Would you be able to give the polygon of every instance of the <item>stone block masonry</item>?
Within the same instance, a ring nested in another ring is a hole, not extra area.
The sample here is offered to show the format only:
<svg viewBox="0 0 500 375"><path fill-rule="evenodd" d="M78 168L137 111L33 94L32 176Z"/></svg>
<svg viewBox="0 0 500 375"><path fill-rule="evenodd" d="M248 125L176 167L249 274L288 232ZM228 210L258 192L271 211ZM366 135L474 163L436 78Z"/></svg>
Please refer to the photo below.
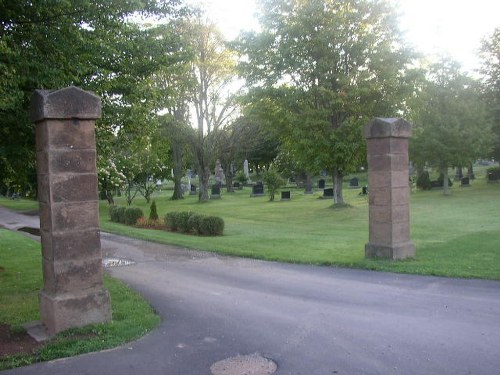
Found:
<svg viewBox="0 0 500 375"><path fill-rule="evenodd" d="M415 246L410 240L410 218L409 197L410 193L409 178L408 142L411 135L411 126L407 121L397 118L376 118L365 127L364 135L367 140L368 162L369 210L369 242L365 246L365 257L378 257L394 259L403 259L415 256Z"/></svg>
<svg viewBox="0 0 500 375"><path fill-rule="evenodd" d="M101 115L101 99L94 94L75 87L71 87L55 91L37 90L33 95L31 105L31 117L36 126L37 173L42 251L42 262L44 283L40 295L40 309L42 322L48 333L52 335L69 328L84 326L89 324L108 322L111 318L110 296L103 284L102 255L101 251L98 210L98 191L96 161L95 122Z"/></svg>

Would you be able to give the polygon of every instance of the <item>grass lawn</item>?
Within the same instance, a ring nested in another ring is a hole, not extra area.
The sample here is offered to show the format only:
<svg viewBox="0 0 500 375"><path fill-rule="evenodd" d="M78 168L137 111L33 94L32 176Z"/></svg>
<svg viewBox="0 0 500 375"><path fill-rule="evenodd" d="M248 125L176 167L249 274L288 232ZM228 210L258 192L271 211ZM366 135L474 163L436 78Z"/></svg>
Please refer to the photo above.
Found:
<svg viewBox="0 0 500 375"><path fill-rule="evenodd" d="M159 324L159 318L145 300L135 292L120 282L109 277L105 277L105 284L111 294L113 315L112 323L92 325L79 329L71 329L59 334L37 350L33 355L25 354L12 356L0 357L0 370L21 366L41 361L56 359L118 346L141 336L148 332ZM41 254L39 242L34 241L20 234L6 230L0 228L0 323L9 325L13 332L23 331L22 324L39 319L38 292L42 285Z"/></svg>
<svg viewBox="0 0 500 375"><path fill-rule="evenodd" d="M222 216L227 226L223 237L202 237L129 227L110 222L106 203L101 203L101 226L103 230L149 240L226 254L280 261L338 266L451 277L500 279L500 184L486 184L484 178L478 178L467 189L454 185L451 196L444 196L440 190L411 192L411 237L417 248L416 259L401 261L393 261L364 258L364 246L368 239L368 197L358 195L360 190L345 189L345 200L352 206L348 208L332 208L332 201L317 198L322 194L304 195L302 190L292 190L292 200L288 202L269 202L267 197L250 198L250 188L231 193L223 193L222 199L199 204L196 196L188 196L182 201L169 201L171 192L159 193L155 197L160 217L169 211L189 210L194 212ZM142 208L147 217L149 209L143 198L137 198L132 205ZM117 204L125 204L119 198Z"/></svg>

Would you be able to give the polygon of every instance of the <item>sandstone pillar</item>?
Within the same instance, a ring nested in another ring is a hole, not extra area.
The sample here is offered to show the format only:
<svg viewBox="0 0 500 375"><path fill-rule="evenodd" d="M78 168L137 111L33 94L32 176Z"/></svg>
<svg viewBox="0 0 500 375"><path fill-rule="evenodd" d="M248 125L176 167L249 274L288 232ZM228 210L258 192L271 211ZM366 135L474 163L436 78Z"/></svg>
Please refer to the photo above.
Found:
<svg viewBox="0 0 500 375"><path fill-rule="evenodd" d="M365 257L380 257L394 259L402 259L415 256L415 246L410 240L410 222L409 199L410 194L409 175L408 141L411 136L411 125L406 120L395 118L376 118L364 127L364 135L367 140L368 158L369 212L369 242L365 247Z"/></svg>
<svg viewBox="0 0 500 375"><path fill-rule="evenodd" d="M33 95L31 105L31 115L36 127L37 170L44 286L40 293L40 305L41 319L49 334L53 335L65 329L109 321L111 317L110 297L103 284L102 257L100 239L98 208L98 192L96 167L95 120L101 116L101 102L98 96L75 87L53 91L37 90Z"/></svg>

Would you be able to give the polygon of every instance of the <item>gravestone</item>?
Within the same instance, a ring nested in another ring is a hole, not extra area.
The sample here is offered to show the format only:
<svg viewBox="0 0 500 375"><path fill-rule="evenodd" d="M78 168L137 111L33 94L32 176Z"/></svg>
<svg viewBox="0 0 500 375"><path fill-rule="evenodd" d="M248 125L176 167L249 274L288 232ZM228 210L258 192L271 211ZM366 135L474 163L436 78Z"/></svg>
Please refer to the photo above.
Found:
<svg viewBox="0 0 500 375"><path fill-rule="evenodd" d="M220 199L221 197L221 188L220 184L214 184L211 189L211 194L210 199Z"/></svg>
<svg viewBox="0 0 500 375"><path fill-rule="evenodd" d="M470 185L470 181L469 177L462 177L461 180L461 186L464 187L469 187Z"/></svg>
<svg viewBox="0 0 500 375"><path fill-rule="evenodd" d="M333 199L334 194L333 189L334 188L325 188L323 191L323 198L328 199Z"/></svg>
<svg viewBox="0 0 500 375"><path fill-rule="evenodd" d="M408 141L411 136L411 125L406 120L395 118L376 118L364 127L364 135L367 140L368 162L368 184L370 188L369 199L369 241L365 247L365 257L380 257L394 259L402 259L415 256L415 246L410 240L410 217L409 202L410 190L409 183Z"/></svg>
<svg viewBox="0 0 500 375"><path fill-rule="evenodd" d="M263 196L264 194L264 187L262 183L263 182L259 182L253 186L252 187L252 192L251 197Z"/></svg>
<svg viewBox="0 0 500 375"><path fill-rule="evenodd" d="M283 201L287 201L291 200L291 192L289 191L281 191L281 200Z"/></svg>
<svg viewBox="0 0 500 375"><path fill-rule="evenodd" d="M318 182L318 189L324 189L325 187L325 181L324 179L320 179Z"/></svg>
<svg viewBox="0 0 500 375"><path fill-rule="evenodd" d="M221 185L225 183L225 177L224 172L219 159L217 159L214 174L215 172L215 179L218 184Z"/></svg>
<svg viewBox="0 0 500 375"><path fill-rule="evenodd" d="M250 178L249 173L249 165L248 160L245 159L244 162L243 169L244 173L248 180Z"/></svg>
<svg viewBox="0 0 500 375"><path fill-rule="evenodd" d="M190 189L190 195L196 195L197 193L197 188L195 184L191 184Z"/></svg>
<svg viewBox="0 0 500 375"><path fill-rule="evenodd" d="M368 188L367 186L363 186L362 188L362 192L361 190L360 195L368 195Z"/></svg>
<svg viewBox="0 0 500 375"><path fill-rule="evenodd" d="M108 322L111 318L110 296L103 283L102 258L100 238L97 175L96 167L95 120L101 117L101 102L98 96L75 87L54 91L38 90L33 94L31 104L31 117L36 126L36 144L38 191L42 251L43 287L39 295L41 320L50 336L66 329L90 324Z"/></svg>
<svg viewBox="0 0 500 375"><path fill-rule="evenodd" d="M359 188L359 182L358 178L352 178L349 183L349 187L355 189L355 188Z"/></svg>

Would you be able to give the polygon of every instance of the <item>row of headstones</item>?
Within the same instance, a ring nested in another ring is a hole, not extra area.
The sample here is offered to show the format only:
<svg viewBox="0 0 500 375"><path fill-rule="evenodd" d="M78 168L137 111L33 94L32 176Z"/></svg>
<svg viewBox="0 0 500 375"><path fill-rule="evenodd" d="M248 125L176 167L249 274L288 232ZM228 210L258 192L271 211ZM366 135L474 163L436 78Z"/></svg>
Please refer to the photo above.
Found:
<svg viewBox="0 0 500 375"><path fill-rule="evenodd" d="M321 179L318 183L318 188L323 190L323 198L329 199L333 199L334 193L333 188L325 188L325 180ZM265 195L264 186L262 182L258 182L252 186L252 190L251 197L257 197ZM214 184L211 188L211 199L221 199L221 184ZM281 200L291 200L291 191L281 191ZM359 179L355 178L350 180L350 188L359 188L358 181ZM190 195L197 195L196 185L191 183L191 188ZM360 194L364 195L368 195L368 190L366 186L364 186ZM240 189L242 185L236 181L233 185L234 187Z"/></svg>

